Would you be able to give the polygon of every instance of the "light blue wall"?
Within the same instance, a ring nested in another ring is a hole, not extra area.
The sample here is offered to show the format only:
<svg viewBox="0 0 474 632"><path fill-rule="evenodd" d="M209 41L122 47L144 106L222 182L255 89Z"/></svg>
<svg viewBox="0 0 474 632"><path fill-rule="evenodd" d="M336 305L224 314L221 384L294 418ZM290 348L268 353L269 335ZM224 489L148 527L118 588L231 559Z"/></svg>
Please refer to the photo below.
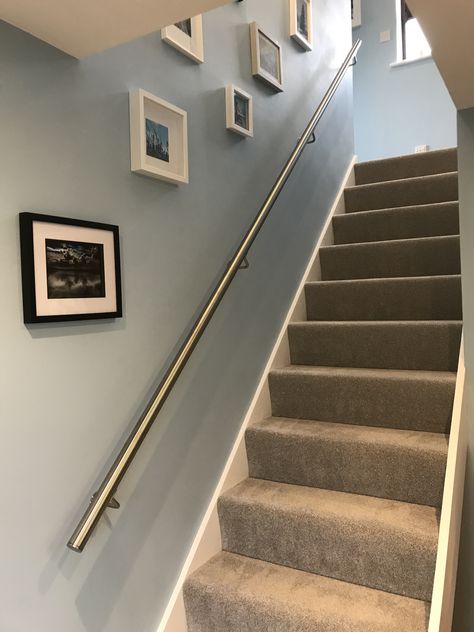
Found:
<svg viewBox="0 0 474 632"><path fill-rule="evenodd" d="M391 68L390 64L397 60L396 21L396 0L362 0L362 26L353 30L353 38L362 38L363 44L354 73L354 107L355 147L359 160L369 160L415 152L415 146L427 144L433 149L456 146L456 110L433 60L423 60L407 65ZM380 32L391 30L391 42L379 43Z"/></svg>
<svg viewBox="0 0 474 632"><path fill-rule="evenodd" d="M314 13L315 49L305 54L288 37L288 0L247 0L243 4L232 3L204 17L206 64L197 66L152 35L78 62L4 23L0 23L0 285L1 289L0 420L1 429L0 490L2 553L0 567L0 632L154 632L208 501L222 469L294 291L353 154L352 83L350 73L318 130L318 144L307 149L275 211L250 253L250 269L239 274L118 493L122 508L108 513L82 556L66 551L65 544L89 497L146 401L177 344L252 219L298 136L351 46L349 6L346 0L317 0ZM113 322L26 326L22 325L18 232L18 212L37 211L119 224L121 230L125 318ZM139 86L189 111L190 185L177 187L130 173L129 160L128 91ZM285 92L277 96L250 76L248 23L256 20L283 43ZM255 140L242 139L224 130L224 87L232 81L255 96Z"/></svg>
<svg viewBox="0 0 474 632"><path fill-rule="evenodd" d="M466 632L474 629L474 603L472 595L474 580L474 543L473 539L474 527L474 293L473 289L474 251L474 182L473 178L474 164L474 108L460 111L458 115L460 210L461 254L465 355L466 372L463 408L463 422L467 424L468 440L468 452L464 501L463 521L453 632Z"/></svg>

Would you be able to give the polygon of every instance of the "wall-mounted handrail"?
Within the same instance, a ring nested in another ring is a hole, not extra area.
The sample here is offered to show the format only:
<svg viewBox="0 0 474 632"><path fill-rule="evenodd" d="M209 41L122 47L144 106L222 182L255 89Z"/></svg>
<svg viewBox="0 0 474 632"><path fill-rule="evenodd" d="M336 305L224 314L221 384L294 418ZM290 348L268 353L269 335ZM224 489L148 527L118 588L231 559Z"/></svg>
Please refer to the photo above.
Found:
<svg viewBox="0 0 474 632"><path fill-rule="evenodd" d="M359 39L348 54L278 177L263 205L229 263L206 304L199 315L179 350L171 363L148 405L127 439L96 493L92 497L88 507L68 542L68 547L77 552L82 551L107 506L119 506L114 497L116 490L141 444L172 389L234 277L242 265L250 248L268 216L288 178L293 170L306 145L310 141L316 127L331 101L356 55L362 43Z"/></svg>

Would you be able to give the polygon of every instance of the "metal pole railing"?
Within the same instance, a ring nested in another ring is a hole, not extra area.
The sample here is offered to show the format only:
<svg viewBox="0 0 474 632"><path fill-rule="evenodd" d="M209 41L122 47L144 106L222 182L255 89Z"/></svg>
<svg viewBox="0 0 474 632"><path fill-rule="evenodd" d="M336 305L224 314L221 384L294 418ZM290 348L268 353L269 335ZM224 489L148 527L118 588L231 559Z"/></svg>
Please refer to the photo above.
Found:
<svg viewBox="0 0 474 632"><path fill-rule="evenodd" d="M206 304L170 365L147 407L127 439L96 493L92 497L88 507L67 544L70 549L78 552L82 551L106 508L118 506L114 494L141 444L172 389L233 279L242 265L251 246L262 227L300 156L343 79L362 42L358 40L348 54L282 170L260 210L222 275Z"/></svg>

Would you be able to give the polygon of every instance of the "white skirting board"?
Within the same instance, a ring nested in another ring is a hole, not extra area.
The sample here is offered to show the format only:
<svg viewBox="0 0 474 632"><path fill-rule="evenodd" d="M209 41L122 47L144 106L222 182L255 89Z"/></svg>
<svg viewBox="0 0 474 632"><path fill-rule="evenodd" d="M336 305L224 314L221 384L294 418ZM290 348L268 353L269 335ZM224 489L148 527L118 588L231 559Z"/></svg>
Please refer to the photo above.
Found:
<svg viewBox="0 0 474 632"><path fill-rule="evenodd" d="M438 548L429 627L429 632L451 632L453 615L462 515L467 449L467 421L462 410L465 374L463 339L461 345L453 409L441 517L440 522Z"/></svg>
<svg viewBox="0 0 474 632"><path fill-rule="evenodd" d="M328 215L324 226L300 283L267 364L262 374L257 388L229 457L187 557L157 632L187 632L187 628L184 604L182 593L182 586L189 575L212 557L221 551L221 537L217 509L217 500L224 492L247 478L249 474L245 444L245 430L252 423L271 416L271 406L268 385L268 374L272 369L289 365L290 360L287 330L290 322L306 320L305 286L307 282L320 280L319 250L321 246L333 244L332 217L336 214L345 213L344 189L355 184L354 167L356 160L355 155L344 177L332 208Z"/></svg>

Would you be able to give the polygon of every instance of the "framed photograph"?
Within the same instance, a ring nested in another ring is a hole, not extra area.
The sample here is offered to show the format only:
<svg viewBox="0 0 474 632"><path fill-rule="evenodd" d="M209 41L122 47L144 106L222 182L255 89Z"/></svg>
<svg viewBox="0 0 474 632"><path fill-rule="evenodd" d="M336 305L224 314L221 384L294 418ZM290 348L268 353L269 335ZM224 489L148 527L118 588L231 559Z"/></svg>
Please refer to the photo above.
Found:
<svg viewBox="0 0 474 632"><path fill-rule="evenodd" d="M130 121L131 171L177 184L189 182L188 163L187 113L183 110L146 91L139 89L130 93Z"/></svg>
<svg viewBox="0 0 474 632"><path fill-rule="evenodd" d="M361 0L351 0L351 6L352 24L352 28L358 27L362 25L361 18Z"/></svg>
<svg viewBox="0 0 474 632"><path fill-rule="evenodd" d="M312 50L313 46L312 6L312 0L290 0L290 36L304 49L308 51Z"/></svg>
<svg viewBox="0 0 474 632"><path fill-rule="evenodd" d="M282 52L279 44L263 32L258 26L256 22L252 22L250 26L251 49L252 65L252 74L265 82L280 92L283 91Z"/></svg>
<svg viewBox="0 0 474 632"><path fill-rule="evenodd" d="M202 16L199 15L194 17L178 22L173 25L163 28L161 32L163 41L169 44L182 53L197 63L204 63L204 44L203 39Z"/></svg>
<svg viewBox="0 0 474 632"><path fill-rule="evenodd" d="M20 213L20 236L24 323L54 322L90 319L118 318L122 316L119 230L118 226L33 213Z"/></svg>
<svg viewBox="0 0 474 632"><path fill-rule="evenodd" d="M253 137L253 100L252 96L243 90L231 84L226 87L226 128L243 136Z"/></svg>

